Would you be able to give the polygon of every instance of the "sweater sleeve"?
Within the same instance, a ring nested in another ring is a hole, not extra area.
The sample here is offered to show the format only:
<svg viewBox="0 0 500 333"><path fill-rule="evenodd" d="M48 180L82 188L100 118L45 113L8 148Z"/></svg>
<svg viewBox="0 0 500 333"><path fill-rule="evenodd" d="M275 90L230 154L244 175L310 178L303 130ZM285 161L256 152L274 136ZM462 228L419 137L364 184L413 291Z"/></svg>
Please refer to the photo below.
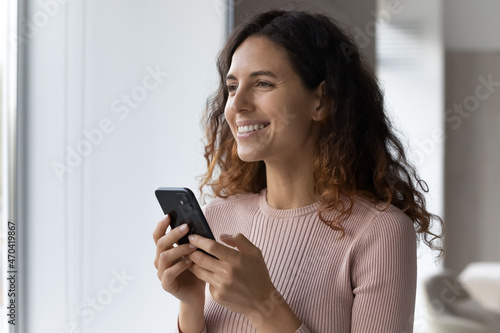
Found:
<svg viewBox="0 0 500 333"><path fill-rule="evenodd" d="M411 220L401 212L387 211L378 213L364 234L354 258L352 277L354 299L352 308L351 333L371 332L376 333L393 333L412 332L416 289L416 234Z"/></svg>

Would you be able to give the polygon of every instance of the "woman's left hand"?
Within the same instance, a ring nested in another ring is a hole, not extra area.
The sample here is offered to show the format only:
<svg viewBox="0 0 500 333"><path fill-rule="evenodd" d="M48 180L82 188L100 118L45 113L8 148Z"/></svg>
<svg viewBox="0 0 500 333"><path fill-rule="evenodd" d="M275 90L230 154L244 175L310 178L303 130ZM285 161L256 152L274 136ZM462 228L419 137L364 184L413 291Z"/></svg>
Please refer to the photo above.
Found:
<svg viewBox="0 0 500 333"><path fill-rule="evenodd" d="M195 264L188 268L196 277L208 283L212 297L216 302L234 312L242 314L247 318L257 311L261 310L264 305L276 300L280 297L271 280L264 260L261 251L242 234L234 235L221 235L220 239L228 245L237 248L235 249L197 235L191 235L189 239L191 244L215 256L218 260L199 251L195 251L187 256Z"/></svg>

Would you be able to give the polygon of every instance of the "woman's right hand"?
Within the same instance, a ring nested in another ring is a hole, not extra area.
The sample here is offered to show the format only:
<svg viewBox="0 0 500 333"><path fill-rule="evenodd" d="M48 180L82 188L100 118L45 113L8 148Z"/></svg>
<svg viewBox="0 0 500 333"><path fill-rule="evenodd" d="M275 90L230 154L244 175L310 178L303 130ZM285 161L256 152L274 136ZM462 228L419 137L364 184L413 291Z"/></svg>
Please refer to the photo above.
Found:
<svg viewBox="0 0 500 333"><path fill-rule="evenodd" d="M174 247L174 244L188 232L188 225L184 224L168 232L166 230L170 223L170 218L167 214L158 224L153 234L154 241L157 247L156 256L154 264L158 271L157 275L161 282L163 289L184 303L192 305L203 306L205 297L205 282L199 279L191 273L188 269L193 263L185 256L195 251L191 244L185 244Z"/></svg>

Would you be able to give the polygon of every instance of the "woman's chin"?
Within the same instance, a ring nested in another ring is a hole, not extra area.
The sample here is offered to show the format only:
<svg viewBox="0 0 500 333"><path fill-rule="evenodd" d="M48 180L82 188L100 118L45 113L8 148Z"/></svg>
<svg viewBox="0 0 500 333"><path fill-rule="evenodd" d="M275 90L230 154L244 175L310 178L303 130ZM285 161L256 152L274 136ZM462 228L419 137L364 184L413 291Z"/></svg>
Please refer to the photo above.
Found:
<svg viewBox="0 0 500 333"><path fill-rule="evenodd" d="M256 152L242 151L238 150L238 155L241 160L245 162L252 162L261 161L262 159L261 154L257 154Z"/></svg>
<svg viewBox="0 0 500 333"><path fill-rule="evenodd" d="M239 157L242 161L247 162L254 162L259 161L262 159L252 158L247 156L243 156L239 155Z"/></svg>

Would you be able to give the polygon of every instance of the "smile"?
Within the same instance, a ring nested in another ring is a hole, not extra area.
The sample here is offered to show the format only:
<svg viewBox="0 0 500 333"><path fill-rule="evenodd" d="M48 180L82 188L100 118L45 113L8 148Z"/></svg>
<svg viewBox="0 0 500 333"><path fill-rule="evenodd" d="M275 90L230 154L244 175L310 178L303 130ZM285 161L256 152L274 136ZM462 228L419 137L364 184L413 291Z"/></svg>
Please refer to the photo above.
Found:
<svg viewBox="0 0 500 333"><path fill-rule="evenodd" d="M238 133L245 134L243 133L248 133L260 130L269 125L261 124L253 124L255 125L251 125L239 126L237 127Z"/></svg>

